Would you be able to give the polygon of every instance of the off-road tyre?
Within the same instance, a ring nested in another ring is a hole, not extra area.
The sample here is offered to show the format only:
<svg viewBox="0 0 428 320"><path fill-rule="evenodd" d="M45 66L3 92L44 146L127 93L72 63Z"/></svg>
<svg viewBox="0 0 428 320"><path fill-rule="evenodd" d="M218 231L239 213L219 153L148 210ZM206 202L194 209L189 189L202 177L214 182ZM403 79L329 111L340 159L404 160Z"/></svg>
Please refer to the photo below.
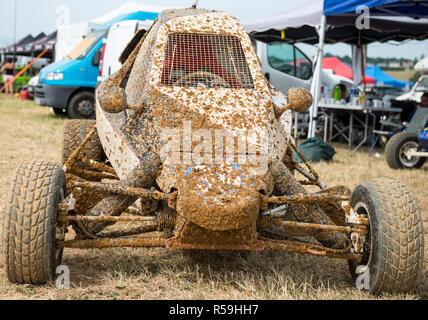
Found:
<svg viewBox="0 0 428 320"><path fill-rule="evenodd" d="M63 134L62 153L62 164L64 164L81 143L92 130L92 129L96 127L96 120L82 120L76 119L66 121L64 128ZM105 156L101 142L99 138L98 133L95 133L85 146L82 151L85 157L89 159L101 162L105 161Z"/></svg>
<svg viewBox="0 0 428 320"><path fill-rule="evenodd" d="M67 107L67 114L70 119L95 119L96 115L95 108L95 96L93 92L86 91L82 91L75 94L70 100Z"/></svg>
<svg viewBox="0 0 428 320"><path fill-rule="evenodd" d="M415 198L407 186L395 180L386 178L362 182L354 191L351 197L351 205L358 214L366 214L369 218L369 231L364 258L358 265L368 265L370 277L368 292L372 294L389 293L404 293L412 291L416 286L421 276L423 267L424 237L421 213ZM348 261L352 277L357 278L356 271L357 265L355 261Z"/></svg>
<svg viewBox="0 0 428 320"><path fill-rule="evenodd" d="M59 166L53 163L41 162L22 163L16 170L8 194L4 216L3 235L3 256L6 275L11 282L21 284L42 284L54 279L56 268L62 261L62 249L56 247L57 210L58 205L66 193L65 174Z"/></svg>
<svg viewBox="0 0 428 320"><path fill-rule="evenodd" d="M418 136L417 134L409 132L401 132L396 134L390 139L386 145L385 150L386 159L388 164L390 168L395 169L403 169L401 168L410 169L416 169L422 167L425 162L425 158L421 157L415 158L413 162L406 163L401 159L400 154L402 147L406 144L411 143L415 145L415 146L419 145Z"/></svg>
<svg viewBox="0 0 428 320"><path fill-rule="evenodd" d="M64 165L67 160L96 125L96 120L84 120L76 119L66 121L63 134L62 155L62 164ZM85 215L104 197L103 193L90 190L82 190L79 197L76 198L75 211L76 214ZM106 158L98 133L95 133L85 146L82 151L86 158L100 162L105 162ZM79 162L74 165L79 169L92 170L88 165L82 162ZM70 222L73 228L77 234L81 235L82 231L76 222ZM67 185L68 192L73 192L73 183L68 180ZM102 180L93 178L89 181L95 182L99 182ZM86 224L82 222L83 225Z"/></svg>

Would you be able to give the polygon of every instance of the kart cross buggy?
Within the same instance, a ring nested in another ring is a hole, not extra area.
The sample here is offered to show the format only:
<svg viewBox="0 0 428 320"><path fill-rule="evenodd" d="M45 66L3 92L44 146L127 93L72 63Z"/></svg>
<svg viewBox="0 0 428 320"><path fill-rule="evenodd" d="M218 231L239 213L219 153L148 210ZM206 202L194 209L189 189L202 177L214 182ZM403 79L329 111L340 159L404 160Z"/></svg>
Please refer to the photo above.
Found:
<svg viewBox="0 0 428 320"><path fill-rule="evenodd" d="M413 132L404 131L395 134L388 142L385 149L386 160L390 168L395 169L416 169L421 168L424 164L427 157L428 159L428 121L419 135Z"/></svg>
<svg viewBox="0 0 428 320"><path fill-rule="evenodd" d="M348 260L352 276L359 277L357 270L371 277L366 287L370 293L410 291L415 287L421 274L423 259L423 232L421 216L415 197L402 183L387 178L363 182L352 192L345 186L327 187L296 147L290 135L292 111L305 111L313 104L310 93L301 89L291 89L286 96L269 84L263 73L250 39L238 21L228 14L195 8L163 11L147 33L138 33L121 55L122 68L101 84L97 91L96 120L72 120L65 125L62 167L52 163L36 162L21 164L15 172L6 204L3 238L5 269L10 281L17 283L43 283L53 278L56 266L60 264L63 248L158 247L186 250L281 250ZM298 164L293 157L293 149L304 161L304 165ZM128 227L115 229L115 225L125 223Z"/></svg>

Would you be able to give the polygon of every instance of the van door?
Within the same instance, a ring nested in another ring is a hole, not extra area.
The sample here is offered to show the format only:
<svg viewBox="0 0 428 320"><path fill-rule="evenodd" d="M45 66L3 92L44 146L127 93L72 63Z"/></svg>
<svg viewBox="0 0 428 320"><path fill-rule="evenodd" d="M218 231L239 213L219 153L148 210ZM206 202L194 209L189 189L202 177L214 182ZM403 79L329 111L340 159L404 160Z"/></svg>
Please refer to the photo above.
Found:
<svg viewBox="0 0 428 320"><path fill-rule="evenodd" d="M312 63L301 50L290 44L284 43L264 44L266 43L257 42L257 50L261 59L263 71L265 75L273 86L285 93L292 87L298 87L310 90L312 74Z"/></svg>
<svg viewBox="0 0 428 320"><path fill-rule="evenodd" d="M108 33L105 53L104 57L103 78L107 78L108 77L120 69L121 65L118 59L126 45L132 38L137 30L138 25L138 21L125 21L115 25L110 28Z"/></svg>

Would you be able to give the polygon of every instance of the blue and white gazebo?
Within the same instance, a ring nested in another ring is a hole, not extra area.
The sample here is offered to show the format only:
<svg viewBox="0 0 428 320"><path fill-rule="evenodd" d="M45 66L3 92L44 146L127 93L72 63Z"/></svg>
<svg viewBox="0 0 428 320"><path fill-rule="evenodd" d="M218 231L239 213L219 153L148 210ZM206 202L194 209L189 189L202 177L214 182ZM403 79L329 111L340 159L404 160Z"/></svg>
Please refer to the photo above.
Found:
<svg viewBox="0 0 428 320"><path fill-rule="evenodd" d="M389 0L311 0L300 7L273 15L243 22L248 33L255 39L265 42L280 42L318 44L318 48L314 63L315 67L311 90L314 97L314 104L310 111L310 120L308 137L314 136L318 114L317 105L320 96L321 70L325 44L346 43L353 45L353 58L354 80L358 84L364 70L362 63L364 56L365 45L373 42L402 41L410 39L423 40L428 38L428 0L409 0L405 1Z"/></svg>

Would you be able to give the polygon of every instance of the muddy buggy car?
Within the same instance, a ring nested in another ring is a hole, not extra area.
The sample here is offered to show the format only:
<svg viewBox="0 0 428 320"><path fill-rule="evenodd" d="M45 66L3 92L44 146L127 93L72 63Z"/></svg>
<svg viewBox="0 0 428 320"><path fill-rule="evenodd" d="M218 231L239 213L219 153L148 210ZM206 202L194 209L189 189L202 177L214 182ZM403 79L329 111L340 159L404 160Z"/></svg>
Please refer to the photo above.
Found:
<svg viewBox="0 0 428 320"><path fill-rule="evenodd" d="M96 120L72 120L65 125L62 155L63 165L41 162L24 163L17 168L9 192L5 213L3 240L5 270L11 282L38 284L54 279L56 267L60 264L63 248L158 247L185 250L234 250L245 251L280 250L348 260L352 276L360 281L368 292L406 292L414 289L421 275L423 259L423 231L421 215L415 198L406 186L397 181L386 179L362 182L353 192L345 186L327 187L296 147L290 135L292 111L305 111L313 104L310 93L301 89L291 89L286 96L269 84L263 73L250 39L238 21L228 14L194 8L163 11L147 33L138 33L125 49L120 59L122 68L101 84L97 91ZM302 166L293 159L293 149L305 161Z"/></svg>
<svg viewBox="0 0 428 320"><path fill-rule="evenodd" d="M417 169L422 167L428 157L428 121L419 135L413 132L404 131L395 134L387 143L385 150L386 161L390 168L395 169Z"/></svg>

